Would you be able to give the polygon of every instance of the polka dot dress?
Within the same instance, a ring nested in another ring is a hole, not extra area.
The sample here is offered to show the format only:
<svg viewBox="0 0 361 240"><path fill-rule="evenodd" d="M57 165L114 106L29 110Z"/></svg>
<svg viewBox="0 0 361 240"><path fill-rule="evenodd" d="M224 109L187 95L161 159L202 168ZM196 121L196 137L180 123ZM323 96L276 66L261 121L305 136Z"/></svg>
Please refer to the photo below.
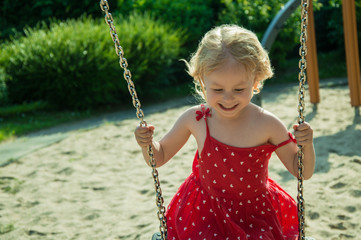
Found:
<svg viewBox="0 0 361 240"><path fill-rule="evenodd" d="M168 240L280 240L296 240L298 236L297 208L294 200L275 182L268 177L268 162L272 154L277 148L296 140L290 135L290 139L278 145L272 145L268 144L249 148L239 148L226 145L211 137L207 126L207 135L202 153L196 153L191 174L180 187L168 206L166 215L168 228ZM202 106L202 112L198 111L197 121L204 117L207 125L207 117L210 111Z"/></svg>

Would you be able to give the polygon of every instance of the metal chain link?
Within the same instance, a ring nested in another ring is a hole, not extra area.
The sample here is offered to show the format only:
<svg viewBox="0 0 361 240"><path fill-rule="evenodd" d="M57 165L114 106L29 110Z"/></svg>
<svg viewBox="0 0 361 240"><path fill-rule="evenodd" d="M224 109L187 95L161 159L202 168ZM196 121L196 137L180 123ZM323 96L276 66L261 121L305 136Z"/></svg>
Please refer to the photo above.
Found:
<svg viewBox="0 0 361 240"><path fill-rule="evenodd" d="M299 93L298 98L299 102L298 109L299 116L298 117L298 123L300 124L304 122L304 115L303 115L305 108L305 99L304 95L305 93L306 71L307 63L306 58L307 52L307 48L306 44L307 40L308 11L308 0L301 0L301 24L300 45L299 54L301 58L299 61L299 67L300 71L298 76L299 82ZM305 240L305 204L303 194L303 173L304 169L303 160L304 160L303 147L299 145L298 148L298 190L297 201L299 228L299 240Z"/></svg>
<svg viewBox="0 0 361 240"><path fill-rule="evenodd" d="M124 52L119 40L113 21L112 15L109 11L109 5L107 0L100 0L100 6L101 10L105 13L105 21L109 27L110 35L114 43L116 53L119 57L119 62L120 66L124 69L124 78L127 82L129 92L132 98L133 105L136 109L137 118L140 120L140 125L144 126L148 125L147 124L144 119L144 114L141 108L141 104L138 98L136 91L135 86L131 78L132 76L130 71L128 68L128 62L124 56ZM149 162L152 168L152 174L154 181L155 188L156 194L156 204L158 208L158 213L157 213L160 224L159 228L160 230L162 240L167 240L167 225L165 215L166 209L164 206L164 200L162 196L162 191L160 185L159 176L158 172L156 168L156 162L154 158L153 150L151 146L148 147Z"/></svg>

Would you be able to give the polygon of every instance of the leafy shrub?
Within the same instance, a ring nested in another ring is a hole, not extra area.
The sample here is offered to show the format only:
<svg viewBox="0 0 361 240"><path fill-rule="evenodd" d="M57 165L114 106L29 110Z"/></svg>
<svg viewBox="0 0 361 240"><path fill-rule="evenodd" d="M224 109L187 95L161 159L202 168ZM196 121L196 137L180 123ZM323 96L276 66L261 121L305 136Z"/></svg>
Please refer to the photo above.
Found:
<svg viewBox="0 0 361 240"><path fill-rule="evenodd" d="M344 37L344 33L342 13L342 0L318 0L320 7L314 12L315 18L315 27L317 30L316 37L318 50L326 53L334 49L340 49L343 53L345 48ZM353 1L355 5L356 19L359 46L361 46L361 0ZM361 48L359 48L359 52L361 56Z"/></svg>
<svg viewBox="0 0 361 240"><path fill-rule="evenodd" d="M50 19L56 19L63 20L73 18L77 18L84 14L95 17L102 16L99 5L99 1L83 0L74 1L70 0L18 0L14 1L10 0L2 0L0 3L1 14L0 15L0 38L6 38L10 35L14 34L14 31L22 31L25 26L34 27L38 22L45 21L48 23ZM117 0L108 0L109 4L115 9L117 8Z"/></svg>
<svg viewBox="0 0 361 240"><path fill-rule="evenodd" d="M286 0L238 0L234 1L230 0L223 0L225 7L219 14L218 24L226 23L231 24L237 24L242 26L255 32L260 40L261 40L268 26L279 11L288 1ZM295 11L285 23L270 51L270 55L273 65L278 65L285 61L287 54L296 47L299 41L299 18L300 14L299 11Z"/></svg>
<svg viewBox="0 0 361 240"><path fill-rule="evenodd" d="M5 81L5 76L4 69L0 68L0 106L4 105L8 102L7 93L7 89Z"/></svg>
<svg viewBox="0 0 361 240"><path fill-rule="evenodd" d="M135 0L118 0L119 10L122 15L126 15L132 12L142 13L147 12L157 19L162 20L160 21L171 23L176 28L182 28L186 30L188 35L188 39L185 45L193 52L200 39L215 23L218 9L221 5L220 1L210 0L190 0L186 1L182 0L145 0L141 1Z"/></svg>
<svg viewBox="0 0 361 240"><path fill-rule="evenodd" d="M0 108L0 117L2 118L6 118L17 115L22 114L34 112L41 110L47 110L48 107L46 103L40 102L32 102L32 103L17 105L5 106Z"/></svg>
<svg viewBox="0 0 361 240"><path fill-rule="evenodd" d="M9 101L13 104L43 100L49 103L56 109L79 109L90 108L112 103L119 103L125 99L129 103L129 96L127 87L123 77L123 72L118 63L118 57L114 51L114 46L109 35L109 29L103 21L99 21L88 18L83 18L79 20L70 20L66 22L51 22L49 29L45 26L39 29L26 28L25 36L2 45L2 53L0 57L0 64L4 69ZM173 69L172 63L179 58L180 47L184 39L182 31L173 31L169 26L154 20L147 15L143 16L135 14L126 19L121 17L115 20L117 27L120 41L125 51L125 56L128 60L139 94L148 97L152 96L158 98L162 97L161 89L173 80L171 76Z"/></svg>

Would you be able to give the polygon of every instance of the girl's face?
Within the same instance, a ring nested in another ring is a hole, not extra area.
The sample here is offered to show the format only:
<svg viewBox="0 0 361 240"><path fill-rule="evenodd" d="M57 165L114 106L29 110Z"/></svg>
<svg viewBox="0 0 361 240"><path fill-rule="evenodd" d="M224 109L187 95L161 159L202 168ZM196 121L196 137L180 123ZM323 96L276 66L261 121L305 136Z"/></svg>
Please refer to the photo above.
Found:
<svg viewBox="0 0 361 240"><path fill-rule="evenodd" d="M216 70L204 76L204 81L206 89L207 98L207 102L216 113L219 118L232 119L239 117L243 110L250 102L253 95L253 91L255 83L255 75L248 73L245 66L237 62L230 57L223 66Z"/></svg>

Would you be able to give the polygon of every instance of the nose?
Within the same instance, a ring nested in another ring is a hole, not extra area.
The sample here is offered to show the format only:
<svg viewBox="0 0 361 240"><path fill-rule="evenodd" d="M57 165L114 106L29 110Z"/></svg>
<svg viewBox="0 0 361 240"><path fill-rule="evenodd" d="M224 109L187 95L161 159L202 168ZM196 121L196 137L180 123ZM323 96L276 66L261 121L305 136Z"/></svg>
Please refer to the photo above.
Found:
<svg viewBox="0 0 361 240"><path fill-rule="evenodd" d="M227 101L232 100L234 99L233 93L229 92L225 92L223 95L223 99L225 100L229 100Z"/></svg>

